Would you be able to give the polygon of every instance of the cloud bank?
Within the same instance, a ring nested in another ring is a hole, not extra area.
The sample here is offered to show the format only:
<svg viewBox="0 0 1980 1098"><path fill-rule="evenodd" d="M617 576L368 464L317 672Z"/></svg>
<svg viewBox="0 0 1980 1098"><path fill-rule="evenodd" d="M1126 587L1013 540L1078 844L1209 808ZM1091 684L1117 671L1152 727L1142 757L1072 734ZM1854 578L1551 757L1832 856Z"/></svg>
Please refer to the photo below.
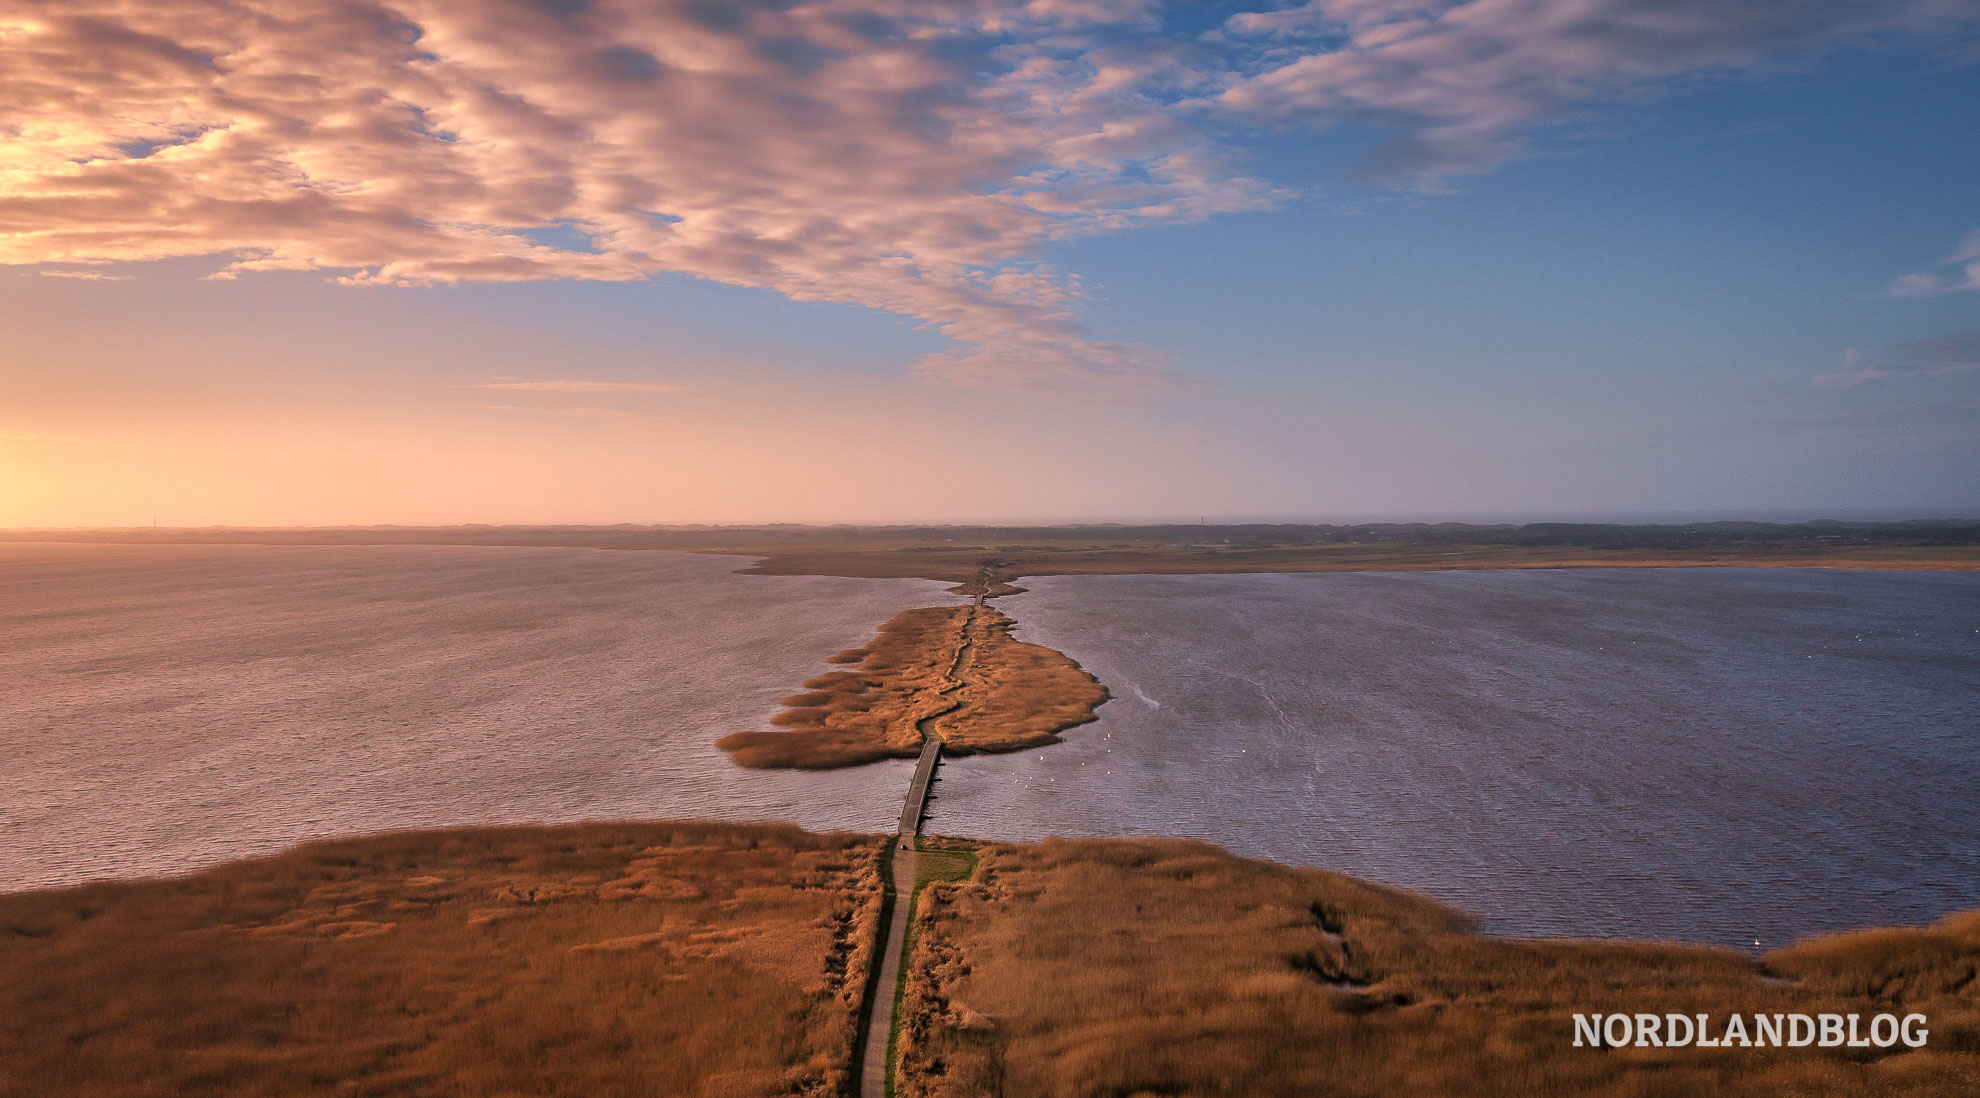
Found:
<svg viewBox="0 0 1980 1098"><path fill-rule="evenodd" d="M916 365L929 378L1009 390L1158 389L1178 376L1153 348L1094 339L1079 325L1080 281L1036 260L1048 241L1271 206L1290 194L1235 167L1246 132L1263 126L1381 124L1397 135L1370 170L1413 187L1489 167L1517 151L1520 134L1601 97L1882 35L1929 32L1973 18L1968 0L1905 0L1873 6L1829 0L1477 0L1462 4L1331 0L1238 15L1215 27L1179 27L1187 9L1141 0L322 0L0 0L0 263L90 265L181 256L227 256L222 277L272 270L324 270L349 283L389 285L549 279L637 280L668 272L777 291L797 300L853 303L916 318L952 342Z"/></svg>

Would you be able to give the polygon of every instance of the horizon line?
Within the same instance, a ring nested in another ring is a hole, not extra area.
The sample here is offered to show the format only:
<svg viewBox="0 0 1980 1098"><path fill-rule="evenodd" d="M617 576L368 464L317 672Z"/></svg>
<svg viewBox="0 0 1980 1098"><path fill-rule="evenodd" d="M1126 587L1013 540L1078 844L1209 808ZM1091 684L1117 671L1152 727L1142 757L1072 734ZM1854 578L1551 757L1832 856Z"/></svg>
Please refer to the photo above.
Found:
<svg viewBox="0 0 1980 1098"><path fill-rule="evenodd" d="M1980 510L1957 513L1884 512L1698 512L1664 511L1589 513L1516 513L1500 516L1408 513L1347 516L1218 516L1125 518L951 519L864 521L598 522L310 523L285 524L215 523L199 525L159 525L0 526L0 534L99 533L192 533L216 531L242 532L516 530L684 530L794 528L815 529L983 529L1016 528L1065 529L1087 527L1126 528L1185 526L1233 527L1238 526L1346 527L1380 525L1472 526L1587 525L1643 525L1744 524L1803 526L1833 523L1887 525L1980 523Z"/></svg>

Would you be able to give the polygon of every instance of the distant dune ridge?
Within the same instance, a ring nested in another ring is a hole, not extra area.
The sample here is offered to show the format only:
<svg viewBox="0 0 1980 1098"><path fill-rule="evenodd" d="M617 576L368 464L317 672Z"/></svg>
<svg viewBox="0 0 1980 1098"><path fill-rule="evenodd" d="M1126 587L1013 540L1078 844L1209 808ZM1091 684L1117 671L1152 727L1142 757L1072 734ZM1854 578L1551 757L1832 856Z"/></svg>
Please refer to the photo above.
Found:
<svg viewBox="0 0 1980 1098"><path fill-rule="evenodd" d="M1110 697L1105 687L1061 652L1015 639L1012 619L980 601L972 605L913 608L884 623L871 643L830 656L828 663L858 665L850 670L828 672L804 683L805 691L784 699L786 710L770 721L783 730L736 733L717 742L739 764L747 767L818 769L857 765L884 758L917 756L927 736L940 737L948 754L1008 752L1057 741L1062 731L1095 719L1094 710Z"/></svg>

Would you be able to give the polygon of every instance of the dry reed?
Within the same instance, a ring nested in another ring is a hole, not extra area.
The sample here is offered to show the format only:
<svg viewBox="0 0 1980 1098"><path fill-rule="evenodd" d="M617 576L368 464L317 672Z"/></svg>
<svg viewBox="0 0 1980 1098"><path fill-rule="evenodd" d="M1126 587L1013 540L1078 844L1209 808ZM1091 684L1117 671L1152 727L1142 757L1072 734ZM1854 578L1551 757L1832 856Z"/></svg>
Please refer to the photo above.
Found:
<svg viewBox="0 0 1980 1098"><path fill-rule="evenodd" d="M407 833L321 843L176 878L0 896L0 1095L19 1096L567 1095L576 1098L643 1096L839 1095L847 1084L856 1011L871 960L880 898L873 838L767 825L645 823Z"/></svg>
<svg viewBox="0 0 1980 1098"><path fill-rule="evenodd" d="M904 1035L903 1098L1203 1095L1971 1095L1980 1091L1980 912L1929 929L1881 930L1815 940L1753 960L1729 950L1668 944L1496 940L1475 936L1461 916L1430 901L1333 874L1241 859L1202 844L1170 840L1052 841L1036 846L986 846L973 882L930 887L919 906ZM1575 1048L1573 1012L1729 1013L1926 1013L1932 1036L1924 1049Z"/></svg>

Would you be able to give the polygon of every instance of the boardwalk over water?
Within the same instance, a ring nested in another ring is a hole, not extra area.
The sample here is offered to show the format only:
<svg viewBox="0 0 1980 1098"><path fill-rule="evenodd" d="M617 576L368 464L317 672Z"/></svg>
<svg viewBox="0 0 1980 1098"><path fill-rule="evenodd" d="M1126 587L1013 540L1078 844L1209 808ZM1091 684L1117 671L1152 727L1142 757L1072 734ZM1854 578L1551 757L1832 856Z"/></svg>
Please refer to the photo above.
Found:
<svg viewBox="0 0 1980 1098"><path fill-rule="evenodd" d="M903 836L911 837L918 833L925 808L928 791L941 750L941 740L931 737L925 742L917 763L915 773L908 790L899 822L898 833Z"/></svg>

